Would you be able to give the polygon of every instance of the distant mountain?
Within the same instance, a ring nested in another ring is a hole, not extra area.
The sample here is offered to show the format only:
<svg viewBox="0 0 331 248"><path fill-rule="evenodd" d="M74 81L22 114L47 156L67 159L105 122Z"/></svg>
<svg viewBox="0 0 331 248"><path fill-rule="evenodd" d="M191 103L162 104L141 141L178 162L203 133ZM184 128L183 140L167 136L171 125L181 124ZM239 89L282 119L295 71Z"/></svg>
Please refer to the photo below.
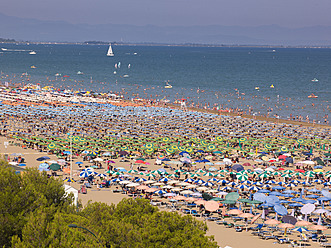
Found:
<svg viewBox="0 0 331 248"><path fill-rule="evenodd" d="M32 41L55 41L82 42L88 40L113 41L136 42L171 43L175 43L179 44L184 43L217 44L234 45L318 45L331 45L331 26L316 26L300 28L286 28L275 25L251 27L211 25L209 26L173 26L161 27L150 25L142 26L111 24L104 25L72 24L61 21L44 21L33 19L28 19L8 16L0 13L0 37Z"/></svg>

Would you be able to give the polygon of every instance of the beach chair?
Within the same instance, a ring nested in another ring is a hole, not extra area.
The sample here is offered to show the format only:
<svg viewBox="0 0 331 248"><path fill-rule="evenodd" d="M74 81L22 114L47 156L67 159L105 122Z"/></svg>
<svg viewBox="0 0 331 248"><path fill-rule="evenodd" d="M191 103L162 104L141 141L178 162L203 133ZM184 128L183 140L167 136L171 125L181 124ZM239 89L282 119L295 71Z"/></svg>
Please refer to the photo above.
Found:
<svg viewBox="0 0 331 248"><path fill-rule="evenodd" d="M322 243L326 243L328 240L326 236L323 235L319 238L319 242Z"/></svg>
<svg viewBox="0 0 331 248"><path fill-rule="evenodd" d="M257 231L261 230L264 225L262 224L258 224L257 226L253 227L251 227L251 230L256 231Z"/></svg>
<svg viewBox="0 0 331 248"><path fill-rule="evenodd" d="M197 212L197 210L191 210L191 214L196 217L201 217L200 213Z"/></svg>
<svg viewBox="0 0 331 248"><path fill-rule="evenodd" d="M298 247L298 245L296 241L290 241L290 247Z"/></svg>
<svg viewBox="0 0 331 248"><path fill-rule="evenodd" d="M290 243L290 239L288 238L280 238L276 237L276 239L278 242L278 243L282 244L286 243Z"/></svg>
<svg viewBox="0 0 331 248"><path fill-rule="evenodd" d="M277 237L272 234L270 235L267 234L260 237L265 240L273 239L276 239Z"/></svg>
<svg viewBox="0 0 331 248"><path fill-rule="evenodd" d="M311 238L313 242L318 242L318 235L315 233L313 233Z"/></svg>
<svg viewBox="0 0 331 248"><path fill-rule="evenodd" d="M305 233L301 233L300 236L300 240L298 241L303 242L309 242L309 240L306 234Z"/></svg>

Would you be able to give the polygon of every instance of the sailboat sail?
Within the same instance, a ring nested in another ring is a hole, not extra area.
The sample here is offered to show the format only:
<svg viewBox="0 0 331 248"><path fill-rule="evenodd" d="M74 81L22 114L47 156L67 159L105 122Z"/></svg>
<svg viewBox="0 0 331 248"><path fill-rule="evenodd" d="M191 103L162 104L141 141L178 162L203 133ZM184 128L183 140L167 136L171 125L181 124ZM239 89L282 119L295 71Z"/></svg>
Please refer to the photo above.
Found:
<svg viewBox="0 0 331 248"><path fill-rule="evenodd" d="M107 51L107 56L114 56L114 53L113 53L111 45L109 45L108 52Z"/></svg>

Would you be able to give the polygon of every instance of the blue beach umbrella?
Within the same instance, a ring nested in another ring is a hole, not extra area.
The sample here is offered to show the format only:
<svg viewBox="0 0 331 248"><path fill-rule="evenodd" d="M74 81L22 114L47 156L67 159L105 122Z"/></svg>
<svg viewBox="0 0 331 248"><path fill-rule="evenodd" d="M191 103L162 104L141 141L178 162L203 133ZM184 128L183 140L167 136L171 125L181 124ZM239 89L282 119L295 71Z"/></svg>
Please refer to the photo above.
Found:
<svg viewBox="0 0 331 248"><path fill-rule="evenodd" d="M303 227L298 227L291 230L296 231L297 231L301 233L303 232L307 232L309 230Z"/></svg>

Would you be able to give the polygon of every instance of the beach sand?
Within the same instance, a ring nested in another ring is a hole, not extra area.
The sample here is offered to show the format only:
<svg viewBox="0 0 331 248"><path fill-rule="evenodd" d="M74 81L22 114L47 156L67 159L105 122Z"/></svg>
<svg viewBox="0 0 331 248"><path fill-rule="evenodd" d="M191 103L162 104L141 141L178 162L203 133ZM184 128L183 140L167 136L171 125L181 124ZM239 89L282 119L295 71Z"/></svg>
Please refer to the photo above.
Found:
<svg viewBox="0 0 331 248"><path fill-rule="evenodd" d="M215 239L220 247L230 246L234 248L250 247L259 248L264 248L269 246L276 247L287 247L286 243L282 245L273 240L263 240L253 235L249 232L244 231L239 233L232 228L226 228L223 226L218 225L214 222L207 221L208 230L206 235L213 235ZM95 202L101 202L109 204L116 204L124 198L128 197L127 195L119 193L112 193L113 187L107 189L103 188L98 191L94 185L93 188L87 190L87 194L79 194L79 199L84 206L90 201ZM30 149L23 148L19 146L9 146L5 150L4 143L8 139L4 137L0 137L0 150L2 154L22 153L26 161L27 167L37 167L41 163L35 160L42 156L47 156L51 158L51 160L57 160L56 156L43 153ZM116 167L123 167L129 169L129 163L124 163L117 160L115 164ZM152 170L160 168L160 166L154 165L154 160L147 160L151 165L147 167ZM78 168L76 164L73 163L73 170L74 178L78 180L77 172ZM288 236L290 238L298 239L299 232L292 232L294 233ZM312 248L316 247L320 247L319 243L314 243L310 242ZM80 186L78 183L69 184L79 190ZM60 171L59 178L65 176ZM331 234L331 232L328 230L323 233ZM199 220L204 221L204 218L196 218ZM79 158L75 161L82 161L80 157ZM103 172L105 170L99 170ZM260 219L258 222L261 223Z"/></svg>

